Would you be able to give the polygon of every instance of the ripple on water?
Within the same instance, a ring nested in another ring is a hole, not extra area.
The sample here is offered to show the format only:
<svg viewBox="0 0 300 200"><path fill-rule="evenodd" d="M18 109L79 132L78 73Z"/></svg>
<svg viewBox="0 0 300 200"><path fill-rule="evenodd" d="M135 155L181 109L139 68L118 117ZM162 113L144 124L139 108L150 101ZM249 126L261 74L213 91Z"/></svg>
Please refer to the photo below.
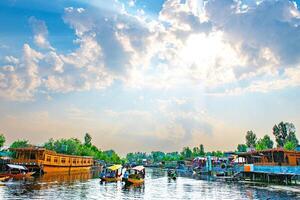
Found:
<svg viewBox="0 0 300 200"><path fill-rule="evenodd" d="M139 187L126 187L121 183L116 183L100 184L99 178L91 179L89 175L62 175L65 177L43 177L36 179L9 182L4 184L0 185L0 199L35 199L51 200L66 199L70 200L85 199L125 199L123 200L142 199L176 200L179 199L206 199L210 200L217 199L217 200L224 199L236 200L247 199L300 199L300 195L293 190L289 191L280 187L262 187L243 184L216 182L212 181L200 180L184 177L180 177L176 180L168 180L165 171L158 169L147 169L147 175L145 180L145 184Z"/></svg>

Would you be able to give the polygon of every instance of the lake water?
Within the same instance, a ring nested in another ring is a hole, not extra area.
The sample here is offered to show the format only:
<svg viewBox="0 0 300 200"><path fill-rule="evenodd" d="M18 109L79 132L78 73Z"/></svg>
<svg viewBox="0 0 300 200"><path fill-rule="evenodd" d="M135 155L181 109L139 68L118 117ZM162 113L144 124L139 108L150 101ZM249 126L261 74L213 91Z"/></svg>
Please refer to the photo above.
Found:
<svg viewBox="0 0 300 200"><path fill-rule="evenodd" d="M70 200L85 199L165 199L207 199L211 200L216 199L228 199L232 200L236 199L240 200L245 199L300 199L300 190L297 186L291 187L285 187L290 190L287 190L282 186L269 187L238 183L227 183L215 181L199 180L187 177L180 177L176 180L169 181L166 175L166 171L158 169L147 169L146 174L145 185L138 187L126 187L121 183L100 184L97 174L84 173L80 173L68 175L52 175L48 174L38 178L32 178L27 180L11 181L5 183L1 183L0 188L0 199L36 199L51 200L66 199Z"/></svg>

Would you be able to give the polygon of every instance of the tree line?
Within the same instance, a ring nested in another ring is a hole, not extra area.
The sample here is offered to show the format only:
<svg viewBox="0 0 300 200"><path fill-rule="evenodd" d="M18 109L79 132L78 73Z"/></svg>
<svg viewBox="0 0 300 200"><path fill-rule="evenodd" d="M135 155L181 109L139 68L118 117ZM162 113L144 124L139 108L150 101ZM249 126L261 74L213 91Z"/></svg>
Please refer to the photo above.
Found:
<svg viewBox="0 0 300 200"><path fill-rule="evenodd" d="M296 136L296 129L293 123L285 122L280 122L279 124L275 124L272 129L273 136L275 137L276 145L277 147L286 149L287 150L295 150L296 148L299 144L299 142ZM261 138L257 139L257 137L255 133L251 130L248 130L245 137L246 143L244 144L238 144L237 149L238 152L246 152L248 148L252 148L258 150L264 150L273 148L274 144L269 135L265 135Z"/></svg>
<svg viewBox="0 0 300 200"><path fill-rule="evenodd" d="M194 158L199 156L201 157L209 155L219 157L224 156L224 152L220 151L205 152L203 144L192 148L188 147L184 147L181 152L171 152L167 153L160 151L153 151L149 154L142 152L128 153L123 160L114 150L103 151L94 145L92 143L92 138L90 134L86 133L82 143L78 138L61 139L55 140L51 138L41 146L47 149L55 151L58 153L73 155L87 156L91 156L95 159L103 160L108 163L135 162L142 162L143 159L151 160L155 162L177 161ZM296 136L296 128L292 123L286 122L281 122L273 126L272 131L275 138L276 146L289 150L294 150L300 144ZM246 152L248 148L259 150L269 149L274 147L274 143L269 135L265 135L261 138L257 138L256 134L250 129L246 134L244 144L238 144L236 152ZM15 140L10 146L10 148L17 148L30 147L28 140ZM0 134L0 148L3 147L6 140L3 134Z"/></svg>
<svg viewBox="0 0 300 200"><path fill-rule="evenodd" d="M161 151L153 151L150 153L140 152L132 153L128 153L126 156L126 161L129 162L133 162L142 163L143 159L150 160L156 163L160 162L177 161L189 159L192 159L196 157L202 157L210 155L211 156L221 157L225 154L221 151L219 151L205 152L203 144L199 144L201 145L192 148L188 147L184 147L181 152L176 152L178 151L166 153Z"/></svg>

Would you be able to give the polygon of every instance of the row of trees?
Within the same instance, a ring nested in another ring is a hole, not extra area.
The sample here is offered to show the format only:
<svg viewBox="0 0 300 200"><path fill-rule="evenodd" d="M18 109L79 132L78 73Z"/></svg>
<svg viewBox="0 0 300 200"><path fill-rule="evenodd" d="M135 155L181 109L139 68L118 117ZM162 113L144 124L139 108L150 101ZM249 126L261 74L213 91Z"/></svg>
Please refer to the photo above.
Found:
<svg viewBox="0 0 300 200"><path fill-rule="evenodd" d="M102 151L92 144L92 138L90 134L86 133L83 142L76 138L64 139L55 140L51 138L45 143L44 143L43 147L49 150L52 150L58 152L56 153L61 153L70 155L91 156L96 159L103 160L109 163L121 163L122 161L120 157L114 150ZM31 146L28 141L29 140L18 140L13 142L10 146L10 148L22 148ZM0 135L0 147L4 146L5 141L5 137L2 135Z"/></svg>
<svg viewBox="0 0 300 200"><path fill-rule="evenodd" d="M277 125L274 125L273 129L273 134L278 147L282 147L285 149L289 150L293 150L298 146L299 142L296 136L296 131L295 127L292 123L286 122L281 122ZM271 140L270 136L266 135L262 138L258 139L256 135L253 131L249 130L251 131L247 131L245 139L246 139L246 143L244 144L239 144L237 148L238 152L244 152L249 148L254 148L257 150L263 150L273 148L274 144L275 143Z"/></svg>
<svg viewBox="0 0 300 200"><path fill-rule="evenodd" d="M205 152L203 143L198 146L200 147L193 147L192 149L189 147L184 147L181 152L173 152L165 153L161 151L152 151L152 152L148 154L144 152L130 153L126 154L126 159L128 162L132 162L141 163L143 159L152 160L152 161L157 163L158 162L175 161L179 161L181 160L194 158L200 156L205 156L209 155L214 156L221 157L224 155L223 152L219 151Z"/></svg>

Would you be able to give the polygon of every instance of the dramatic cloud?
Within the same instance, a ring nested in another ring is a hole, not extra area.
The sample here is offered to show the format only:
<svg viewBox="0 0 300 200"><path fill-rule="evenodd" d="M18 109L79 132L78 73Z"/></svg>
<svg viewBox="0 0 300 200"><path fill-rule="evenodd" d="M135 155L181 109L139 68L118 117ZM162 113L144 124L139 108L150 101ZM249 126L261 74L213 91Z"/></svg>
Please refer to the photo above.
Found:
<svg viewBox="0 0 300 200"><path fill-rule="evenodd" d="M157 18L149 17L144 13L133 14L127 11L125 6L117 1L111 1L109 6L93 1L84 8L67 7L62 17L65 23L74 30L76 39L73 43L79 47L64 54L52 47L48 40L48 30L45 22L34 17L30 17L29 22L34 32L34 42L40 49L41 53L25 44L22 58L17 58L9 55L5 57L6 64L1 68L1 96L17 100L28 100L34 98L37 91L66 93L65 92L107 88L115 81L121 81L126 87L159 89L172 88L187 85L206 87L210 91L216 91L229 94L247 92L266 92L279 82L284 81L282 85L273 89L299 86L299 82L295 81L299 75L291 73L299 68L300 36L300 15L296 2L284 0L273 1L265 0L226 0L222 1L214 0L199 1L189 0L166 0ZM128 6L135 7L135 1L130 1ZM231 86L224 89L224 85ZM275 83L270 84L269 80Z"/></svg>

